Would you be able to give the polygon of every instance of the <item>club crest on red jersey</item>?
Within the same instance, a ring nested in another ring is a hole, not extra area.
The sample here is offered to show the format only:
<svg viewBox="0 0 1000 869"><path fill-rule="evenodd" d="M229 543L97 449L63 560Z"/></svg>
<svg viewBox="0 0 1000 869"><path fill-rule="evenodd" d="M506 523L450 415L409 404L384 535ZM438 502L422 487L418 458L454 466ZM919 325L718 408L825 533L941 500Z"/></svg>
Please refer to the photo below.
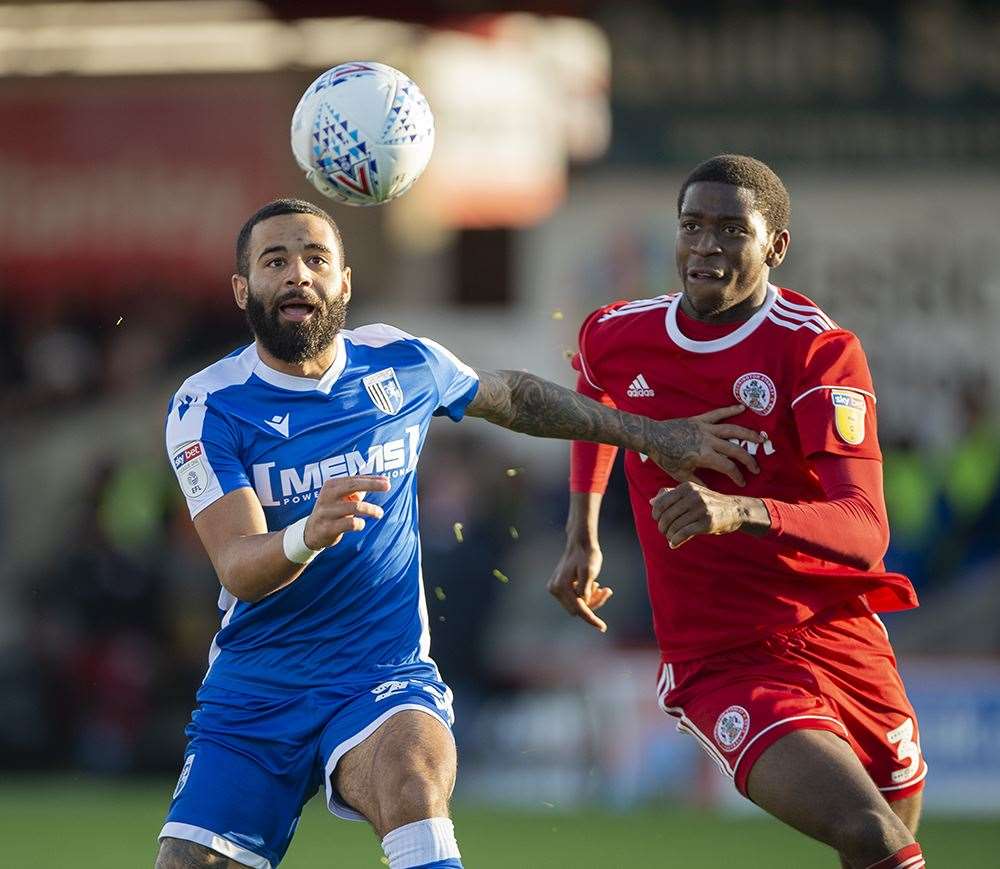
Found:
<svg viewBox="0 0 1000 869"><path fill-rule="evenodd" d="M766 416L774 409L776 402L776 389L773 380L765 374L758 372L750 372L742 375L734 382L733 393L737 400L751 410L760 415Z"/></svg>
<svg viewBox="0 0 1000 869"><path fill-rule="evenodd" d="M717 720L714 730L715 740L724 751L729 752L733 751L741 745L749 732L750 720L750 715L744 707L734 704L721 713Z"/></svg>

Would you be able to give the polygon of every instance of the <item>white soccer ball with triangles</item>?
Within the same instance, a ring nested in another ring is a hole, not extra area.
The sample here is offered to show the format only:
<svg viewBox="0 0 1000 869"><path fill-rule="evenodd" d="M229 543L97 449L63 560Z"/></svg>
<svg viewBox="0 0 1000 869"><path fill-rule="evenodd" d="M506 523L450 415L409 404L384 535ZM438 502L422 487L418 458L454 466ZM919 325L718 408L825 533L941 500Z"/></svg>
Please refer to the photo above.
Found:
<svg viewBox="0 0 1000 869"><path fill-rule="evenodd" d="M312 83L302 96L292 118L291 141L294 156L310 182L324 195L348 205L377 205L399 196L411 187L428 164L434 145L434 120L426 99L415 83L400 71L382 63L361 61L341 64L325 72Z"/></svg>

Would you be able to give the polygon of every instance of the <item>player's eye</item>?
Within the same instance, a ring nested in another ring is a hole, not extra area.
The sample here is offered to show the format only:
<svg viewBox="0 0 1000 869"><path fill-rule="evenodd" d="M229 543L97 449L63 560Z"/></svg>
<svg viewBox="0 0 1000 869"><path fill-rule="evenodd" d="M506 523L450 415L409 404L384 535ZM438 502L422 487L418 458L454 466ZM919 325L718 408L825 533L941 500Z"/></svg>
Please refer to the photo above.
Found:
<svg viewBox="0 0 1000 869"><path fill-rule="evenodd" d="M742 234L746 231L741 226L737 225L727 225L724 231L729 235L737 235Z"/></svg>
<svg viewBox="0 0 1000 869"><path fill-rule="evenodd" d="M283 258L277 257L266 262L266 267L279 267L283 266L285 262Z"/></svg>
<svg viewBox="0 0 1000 869"><path fill-rule="evenodd" d="M693 221L684 221L680 224L682 229L687 232L692 232L698 230L698 224Z"/></svg>
<svg viewBox="0 0 1000 869"><path fill-rule="evenodd" d="M317 255L310 258L310 262L316 265L324 265L328 264L326 259L321 256Z"/></svg>

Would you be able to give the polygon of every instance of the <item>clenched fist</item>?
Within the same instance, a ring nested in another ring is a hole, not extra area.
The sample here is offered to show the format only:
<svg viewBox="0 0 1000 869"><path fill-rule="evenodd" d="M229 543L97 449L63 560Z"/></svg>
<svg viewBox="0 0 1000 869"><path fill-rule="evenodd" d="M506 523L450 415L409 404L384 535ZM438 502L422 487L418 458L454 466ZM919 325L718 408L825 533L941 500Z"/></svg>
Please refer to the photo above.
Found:
<svg viewBox="0 0 1000 869"><path fill-rule="evenodd" d="M684 482L676 487L662 489L654 498L650 499L652 516L671 548L677 548L692 537L701 534L720 535L742 530L758 536L766 532L770 525L770 517L762 501L756 498L720 494L696 483Z"/></svg>

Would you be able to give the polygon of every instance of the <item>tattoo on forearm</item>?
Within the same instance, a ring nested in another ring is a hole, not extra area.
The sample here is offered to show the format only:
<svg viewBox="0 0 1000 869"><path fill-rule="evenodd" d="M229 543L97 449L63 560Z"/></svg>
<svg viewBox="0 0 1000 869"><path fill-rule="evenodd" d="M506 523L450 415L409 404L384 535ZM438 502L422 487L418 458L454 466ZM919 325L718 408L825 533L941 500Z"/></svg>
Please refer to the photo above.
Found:
<svg viewBox="0 0 1000 869"><path fill-rule="evenodd" d="M480 372L480 389L466 412L512 430L536 436L601 442L645 452L657 458L679 460L700 450L701 433L695 424L685 419L659 422L612 408L525 371Z"/></svg>

